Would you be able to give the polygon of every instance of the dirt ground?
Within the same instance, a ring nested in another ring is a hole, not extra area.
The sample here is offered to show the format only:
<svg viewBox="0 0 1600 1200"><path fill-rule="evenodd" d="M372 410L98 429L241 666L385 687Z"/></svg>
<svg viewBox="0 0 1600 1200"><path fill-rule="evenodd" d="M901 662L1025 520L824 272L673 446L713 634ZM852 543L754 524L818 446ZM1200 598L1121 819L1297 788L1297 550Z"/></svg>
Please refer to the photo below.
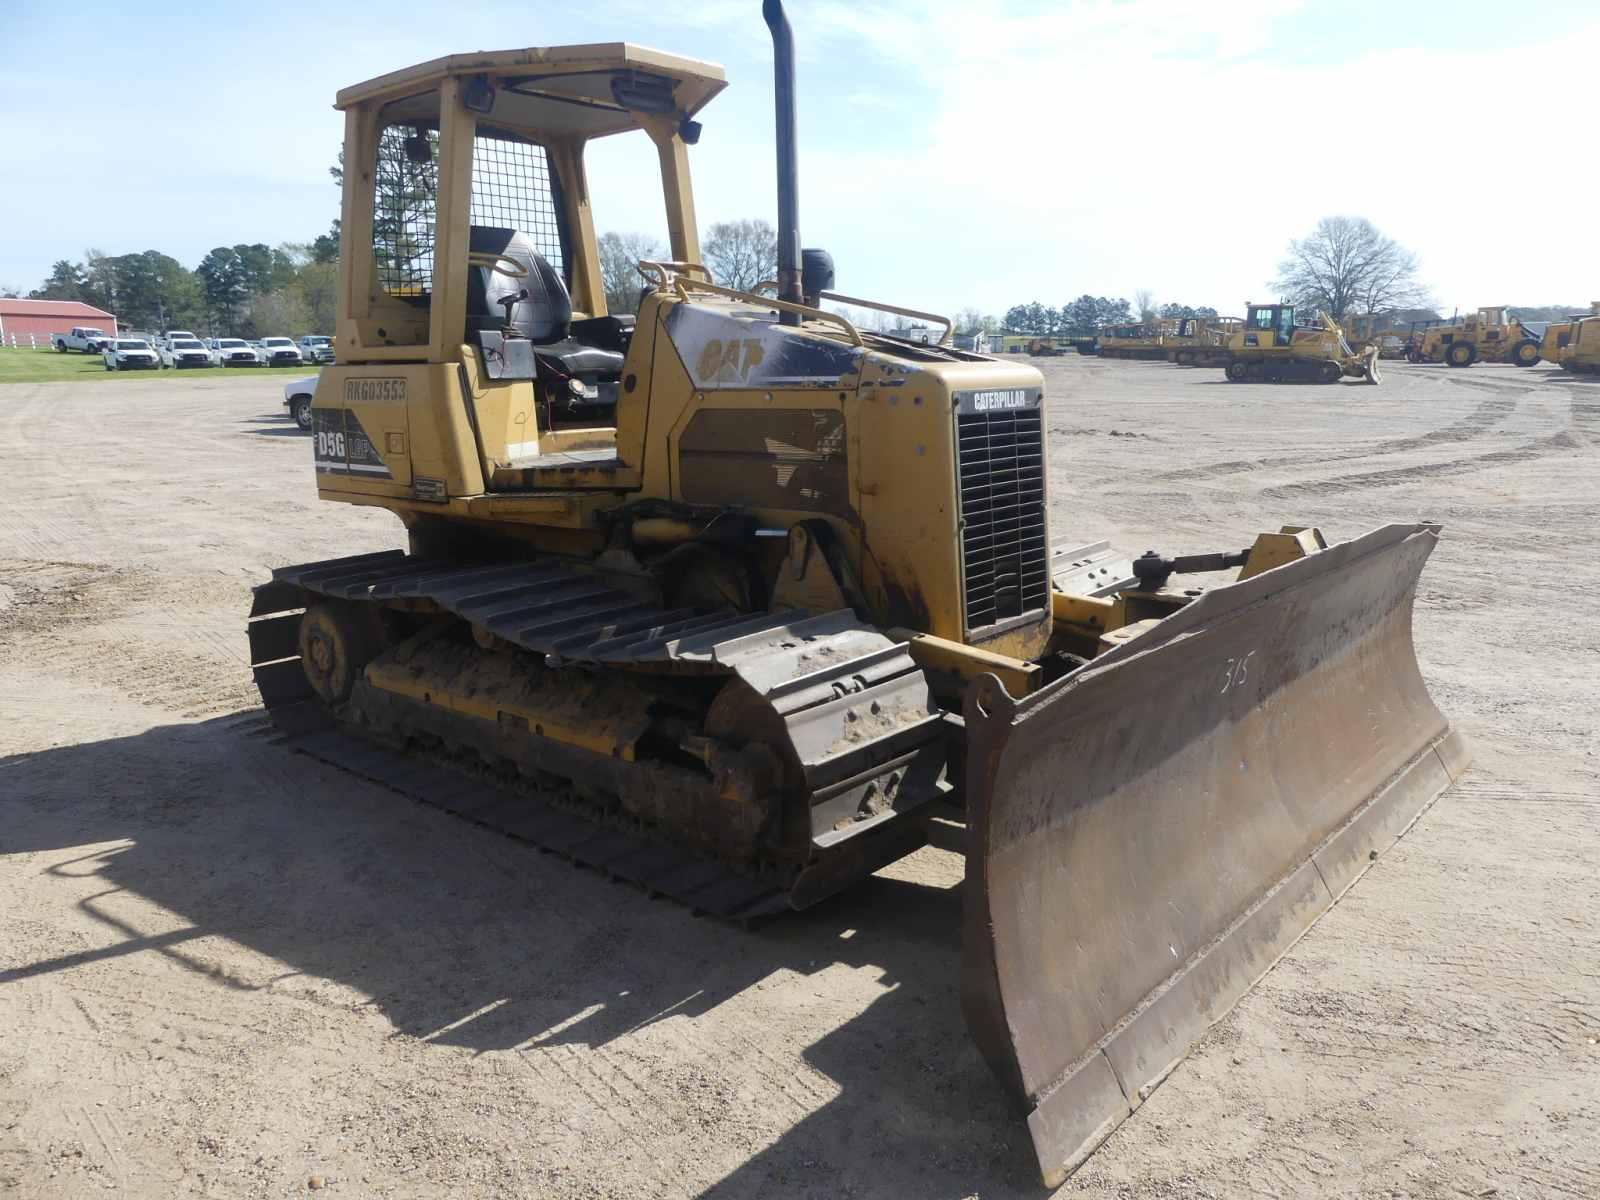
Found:
<svg viewBox="0 0 1600 1200"><path fill-rule="evenodd" d="M249 588L273 565L399 545L398 525L383 513L316 503L308 444L282 414L277 379L159 379L122 384L14 384L0 393L0 1020L0 1195L249 1196L302 1195L314 1181L344 1196L734 1197L1038 1197L1030 1145L964 1030L957 997L960 860L931 848L822 907L749 933L719 926L274 746L249 683L243 628ZM1392 367L1383 388L1226 385L1219 371L1071 358L1039 360L1049 382L1055 540L1112 539L1133 552L1236 549L1260 529L1307 522L1344 538L1393 518L1441 520L1446 534L1424 577L1416 615L1419 655L1436 698L1474 743L1475 767L1285 958L1063 1190L1062 1196L1574 1197L1600 1195L1600 537L1600 386L1549 369Z"/></svg>

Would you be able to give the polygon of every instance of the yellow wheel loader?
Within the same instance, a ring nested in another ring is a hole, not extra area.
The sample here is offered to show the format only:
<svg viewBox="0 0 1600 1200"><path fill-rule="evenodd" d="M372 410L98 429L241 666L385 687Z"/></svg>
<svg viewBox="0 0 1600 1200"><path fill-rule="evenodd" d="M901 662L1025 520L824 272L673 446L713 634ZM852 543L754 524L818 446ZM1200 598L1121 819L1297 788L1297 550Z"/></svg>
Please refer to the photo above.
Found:
<svg viewBox="0 0 1600 1200"><path fill-rule="evenodd" d="M1298 324L1293 304L1247 304L1245 322L1228 337L1229 360L1225 369L1227 379L1233 382L1337 383L1344 377L1358 378L1371 385L1382 382L1376 344L1357 354L1347 343L1339 326L1321 311L1314 323Z"/></svg>
<svg viewBox="0 0 1600 1200"><path fill-rule="evenodd" d="M1508 363L1521 367L1533 366L1541 360L1541 341L1519 321L1508 317L1506 306L1480 308L1477 313L1449 323L1432 325L1413 337L1407 356L1412 363L1446 363L1453 367L1467 367L1477 362Z"/></svg>
<svg viewBox="0 0 1600 1200"><path fill-rule="evenodd" d="M974 1037L1029 1124L1043 1177L1057 1181L1124 1119L1219 1017L1464 767L1466 751L1425 691L1410 641L1413 596L1438 527L1396 523L1338 545L1296 526L1214 554L1126 557L1093 540L1051 542L1043 375L1028 364L869 334L820 304L875 305L834 293L828 255L800 248L793 40L779 0L765 0L776 60L779 249L776 298L723 287L701 263L688 161L706 105L725 85L720 67L619 43L441 57L341 91L346 133L336 363L322 370L312 407L314 477L322 500L389 509L406 529L407 548L281 567L256 590L247 632L261 697L294 748L697 909L739 922L809 905L924 844L934 815L966 821L963 1003ZM654 147L672 261L640 263L644 292L636 312L607 311L584 161L591 141L646 137Z"/></svg>

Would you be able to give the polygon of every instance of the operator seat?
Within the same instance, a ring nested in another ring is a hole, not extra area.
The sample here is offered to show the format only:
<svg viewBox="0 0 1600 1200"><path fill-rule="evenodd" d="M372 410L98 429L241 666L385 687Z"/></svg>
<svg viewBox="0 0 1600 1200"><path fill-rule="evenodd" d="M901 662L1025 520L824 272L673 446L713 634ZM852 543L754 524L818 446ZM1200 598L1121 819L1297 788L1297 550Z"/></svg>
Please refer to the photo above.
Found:
<svg viewBox="0 0 1600 1200"><path fill-rule="evenodd" d="M525 268L525 277L518 278L506 270L474 265L469 268L467 303L467 338L478 344L483 333L499 334L508 328L532 343L536 358L544 359L564 374L587 380L620 376L634 317L602 317L573 321L570 295L561 276L537 250L529 234L508 228L472 225L469 248L473 254L501 255Z"/></svg>

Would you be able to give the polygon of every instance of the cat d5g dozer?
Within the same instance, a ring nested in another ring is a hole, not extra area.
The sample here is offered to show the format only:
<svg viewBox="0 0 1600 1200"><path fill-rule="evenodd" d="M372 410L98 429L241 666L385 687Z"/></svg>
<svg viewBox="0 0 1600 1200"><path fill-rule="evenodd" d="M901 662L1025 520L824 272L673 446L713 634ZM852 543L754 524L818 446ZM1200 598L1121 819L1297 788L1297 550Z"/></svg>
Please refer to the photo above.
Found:
<svg viewBox="0 0 1600 1200"><path fill-rule="evenodd" d="M1314 322L1307 324L1296 323L1294 306L1285 304L1256 305L1247 303L1245 321L1227 338L1230 357L1225 369L1227 379L1234 382L1264 382L1337 383L1346 375L1374 385L1382 381L1376 344L1357 354L1347 343L1339 326L1321 311Z"/></svg>
<svg viewBox="0 0 1600 1200"><path fill-rule="evenodd" d="M972 1034L1029 1121L1043 1175L1056 1180L1082 1160L1464 766L1464 748L1425 691L1411 643L1412 598L1438 527L1403 523L1330 546L1311 528L1260 535L1247 551L1122 559L1100 542L1053 553L1048 537L1042 375L1029 365L869 334L819 305L836 297L826 254L799 248L792 39L779 0L765 0L776 54L779 238L776 298L727 289L700 266L688 161L702 109L725 85L720 67L617 43L444 57L340 92L346 135L336 364L323 370L312 407L318 496L396 513L409 548L279 568L255 593L248 636L261 697L297 748L715 915L741 920L808 905L923 844L933 812L966 820L963 1000ZM673 261L639 264L649 284L633 314L607 311L584 163L591 140L648 137L655 150Z"/></svg>

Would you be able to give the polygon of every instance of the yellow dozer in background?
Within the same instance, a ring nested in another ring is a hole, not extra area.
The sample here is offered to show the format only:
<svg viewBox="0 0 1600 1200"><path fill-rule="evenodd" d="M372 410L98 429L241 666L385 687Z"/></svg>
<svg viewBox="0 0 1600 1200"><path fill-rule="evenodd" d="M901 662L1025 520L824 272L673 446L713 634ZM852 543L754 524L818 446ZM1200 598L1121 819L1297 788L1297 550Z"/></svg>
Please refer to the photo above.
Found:
<svg viewBox="0 0 1600 1200"><path fill-rule="evenodd" d="M1377 345L1370 345L1359 354L1350 347L1337 323L1320 311L1315 322L1308 324L1297 323L1294 305L1282 304L1246 304L1246 318L1228 339L1229 359L1225 367L1227 379L1233 382L1337 383L1344 377L1358 378L1371 385L1381 382Z"/></svg>
<svg viewBox="0 0 1600 1200"><path fill-rule="evenodd" d="M1057 1181L1128 1115L1221 1015L1464 767L1467 752L1426 692L1411 645L1412 598L1439 528L1395 523L1337 545L1298 525L1246 540L1219 530L1222 552L1130 558L1093 539L1089 513L1051 511L1043 377L1032 365L867 333L821 304L874 305L834 294L829 256L800 246L793 41L779 0L765 0L777 65L778 297L722 287L701 263L688 161L705 106L725 85L720 67L620 43L487 52L441 58L340 91L345 137L336 363L322 370L311 411L318 496L395 513L407 547L282 567L256 590L247 633L261 699L298 751L738 923L810 905L925 843L934 816L965 822L962 1000L973 1035L1028 1122L1044 1178ZM650 139L660 174L627 185L661 192L672 261L639 263L647 287L635 312L608 312L584 164L590 143L610 136Z"/></svg>
<svg viewBox="0 0 1600 1200"><path fill-rule="evenodd" d="M1364 353L1369 347L1376 346L1379 359L1400 359L1405 357L1407 338L1395 328L1390 317L1383 314L1348 315L1339 324L1347 343L1356 354Z"/></svg>
<svg viewBox="0 0 1600 1200"><path fill-rule="evenodd" d="M1592 301L1589 314L1574 314L1564 321L1550 322L1547 326L1541 340L1540 355L1543 360L1555 365L1565 366L1568 347L1577 332L1577 324L1588 316L1600 316L1600 301Z"/></svg>
<svg viewBox="0 0 1600 1200"><path fill-rule="evenodd" d="M1597 315L1579 319L1574 323L1569 341L1562 351L1560 366L1570 372L1584 374L1600 374L1600 301L1594 305Z"/></svg>
<svg viewBox="0 0 1600 1200"><path fill-rule="evenodd" d="M1228 349L1228 340L1242 323L1238 318L1226 317L1170 318L1162 335L1162 345L1168 361L1181 366L1224 367L1231 359L1231 353Z"/></svg>
<svg viewBox="0 0 1600 1200"><path fill-rule="evenodd" d="M1534 366L1541 358L1540 340L1519 321L1508 317L1506 306L1479 308L1477 313L1449 323L1430 326L1412 338L1406 357L1413 363L1446 363L1453 367L1467 367L1477 362L1513 364L1520 367Z"/></svg>
<svg viewBox="0 0 1600 1200"><path fill-rule="evenodd" d="M1153 322L1108 327L1101 330L1097 337L1097 352L1100 357L1128 359L1161 360L1167 356L1162 343L1160 323Z"/></svg>

